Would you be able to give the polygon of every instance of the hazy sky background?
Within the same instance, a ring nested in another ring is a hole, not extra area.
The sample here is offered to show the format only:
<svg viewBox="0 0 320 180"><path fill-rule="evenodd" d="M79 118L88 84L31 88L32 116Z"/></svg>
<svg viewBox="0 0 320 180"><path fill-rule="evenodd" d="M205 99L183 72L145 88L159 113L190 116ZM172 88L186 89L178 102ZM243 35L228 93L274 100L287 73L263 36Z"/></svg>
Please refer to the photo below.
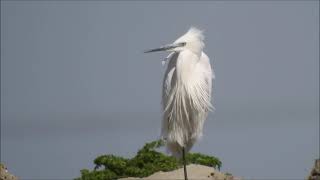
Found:
<svg viewBox="0 0 320 180"><path fill-rule="evenodd" d="M192 151L214 155L220 158L223 163L222 170L230 172L235 175L250 178L285 178L290 179L306 178L315 160L319 155L319 1L277 1L179 2L155 2L69 1L19 2L1 1L1 162L5 163L11 172L24 179L74 178L80 175L80 168L93 168L93 159L99 155L109 153L128 157L132 157L143 144L159 137L161 116L161 83L165 68L161 64L161 60L166 57L166 53L143 54L144 50L172 42L188 30L191 25L205 30L206 40L205 51L211 59L216 75L213 94L216 111L210 114L205 126L203 139L195 145Z"/></svg>

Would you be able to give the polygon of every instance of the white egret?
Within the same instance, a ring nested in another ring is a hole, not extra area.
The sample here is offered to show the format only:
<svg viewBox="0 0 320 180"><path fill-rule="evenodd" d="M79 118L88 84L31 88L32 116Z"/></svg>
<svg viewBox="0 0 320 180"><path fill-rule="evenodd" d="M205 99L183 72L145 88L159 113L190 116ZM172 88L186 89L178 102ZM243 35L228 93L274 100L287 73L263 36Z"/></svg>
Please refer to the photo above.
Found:
<svg viewBox="0 0 320 180"><path fill-rule="evenodd" d="M196 28L192 27L189 31L172 43L158 48L145 51L145 53L161 51L165 51L170 52L169 56L165 59L169 60L165 74L163 84L162 98L163 114L161 137L165 140L168 151L178 158L182 156L184 167L184 172L185 180L187 180L187 175L185 155L202 135L203 126L208 114L209 110L213 109L211 102L212 81L214 78L214 73L211 67L209 57L203 52L204 44L204 37L202 32Z"/></svg>

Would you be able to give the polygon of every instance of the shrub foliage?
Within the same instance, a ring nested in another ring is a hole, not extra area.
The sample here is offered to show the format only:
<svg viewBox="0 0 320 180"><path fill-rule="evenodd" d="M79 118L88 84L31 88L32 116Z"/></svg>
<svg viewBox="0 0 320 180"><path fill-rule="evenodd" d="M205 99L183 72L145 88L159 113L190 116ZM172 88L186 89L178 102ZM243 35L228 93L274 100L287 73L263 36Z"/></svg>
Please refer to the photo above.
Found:
<svg viewBox="0 0 320 180"><path fill-rule="evenodd" d="M99 156L94 160L95 168L91 171L87 169L82 169L80 172L82 176L74 180L108 180L121 178L126 177L145 177L159 171L169 171L177 169L182 167L182 162L171 156L168 156L163 153L155 150L165 144L162 140L158 140L146 144L139 150L136 156L131 159L127 159L125 158L112 155L103 155ZM222 163L218 158L211 156L205 155L198 153L187 153L186 157L187 163L199 164L216 168L220 169Z"/></svg>

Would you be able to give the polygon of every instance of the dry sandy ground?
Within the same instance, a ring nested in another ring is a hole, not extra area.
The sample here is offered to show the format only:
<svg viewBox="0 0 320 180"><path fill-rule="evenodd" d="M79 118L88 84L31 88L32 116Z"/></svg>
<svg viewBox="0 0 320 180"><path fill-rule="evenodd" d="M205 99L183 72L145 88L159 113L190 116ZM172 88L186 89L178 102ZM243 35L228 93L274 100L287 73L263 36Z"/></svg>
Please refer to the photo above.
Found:
<svg viewBox="0 0 320 180"><path fill-rule="evenodd" d="M240 180L240 178L237 178L230 175L227 175L218 171L211 167L200 165L199 165L192 164L187 166L188 175L188 179L191 180ZM150 176L143 178L123 178L120 180L132 180L137 179L142 180L140 179L147 180L184 180L183 168L181 168L176 170L168 172L159 172L155 173Z"/></svg>

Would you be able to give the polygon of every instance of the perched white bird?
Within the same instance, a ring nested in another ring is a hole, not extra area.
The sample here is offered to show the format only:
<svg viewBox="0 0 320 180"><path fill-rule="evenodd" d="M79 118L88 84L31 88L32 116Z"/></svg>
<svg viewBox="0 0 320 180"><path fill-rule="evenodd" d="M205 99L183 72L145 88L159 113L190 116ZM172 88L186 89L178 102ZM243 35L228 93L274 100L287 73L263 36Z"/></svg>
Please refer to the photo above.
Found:
<svg viewBox="0 0 320 180"><path fill-rule="evenodd" d="M145 53L160 51L166 51L171 52L167 58L169 60L164 78L162 95L163 113L162 127L161 134L166 143L167 150L175 156L183 158L184 164L185 179L187 179L186 165L185 160L185 153L189 151L194 144L202 135L203 126L208 114L208 111L213 109L211 102L212 81L214 78L214 73L211 67L209 57L203 52L204 44L204 37L202 32L196 28L192 27L189 31L172 43L159 48L146 51Z"/></svg>

